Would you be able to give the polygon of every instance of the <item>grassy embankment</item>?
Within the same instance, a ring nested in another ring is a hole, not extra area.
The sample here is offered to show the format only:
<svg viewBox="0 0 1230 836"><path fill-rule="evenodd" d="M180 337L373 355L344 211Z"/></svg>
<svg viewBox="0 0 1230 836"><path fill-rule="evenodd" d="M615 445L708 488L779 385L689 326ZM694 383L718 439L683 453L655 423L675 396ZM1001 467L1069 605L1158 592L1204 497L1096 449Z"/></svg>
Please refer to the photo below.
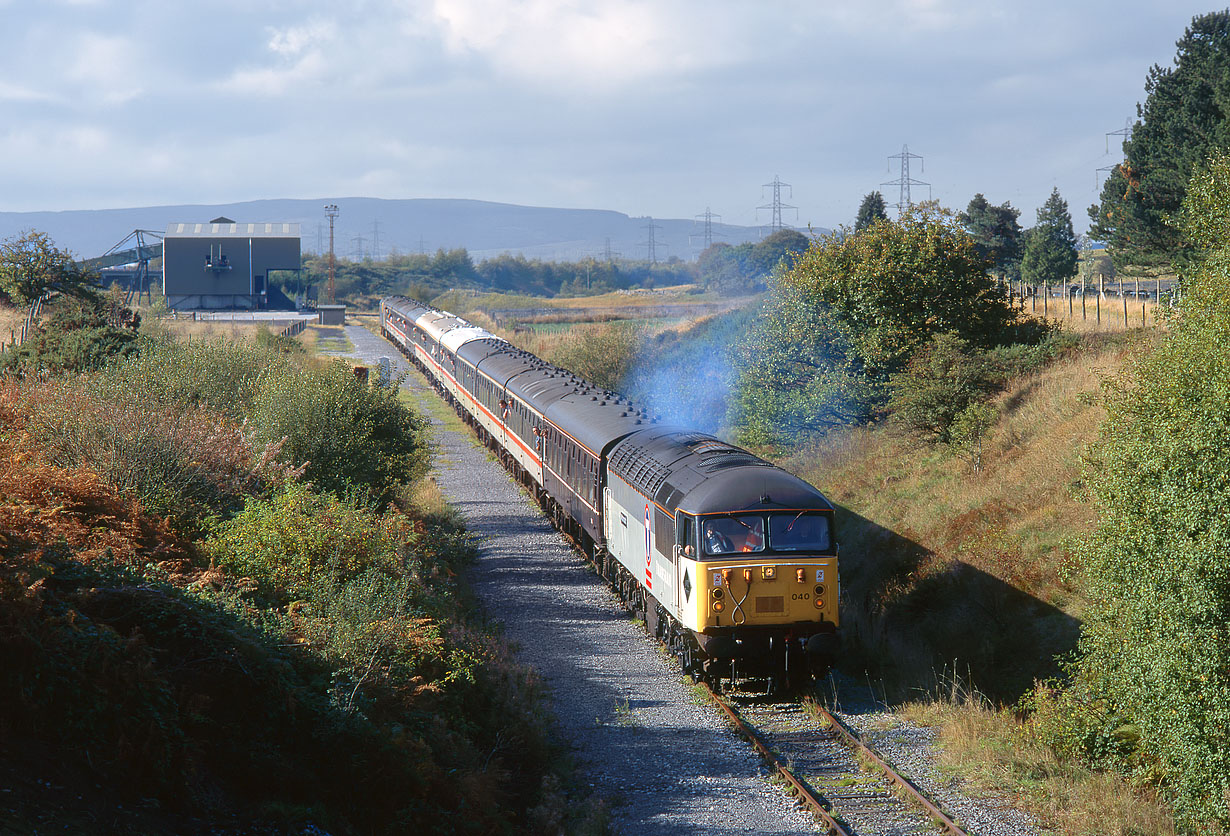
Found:
<svg viewBox="0 0 1230 836"><path fill-rule="evenodd" d="M981 473L941 449L921 447L887 427L858 428L831 437L789 455L780 463L823 489L843 510L838 529L842 547L843 627L852 656L844 664L853 673L871 670L902 714L938 728L944 768L982 788L1008 794L1059 832L1073 834L1161 834L1174 832L1169 814L1146 792L1134 793L1122 776L1091 771L1058 755L1051 745L1056 718L1044 709L1022 723L1017 701L1029 702L1038 682L1062 673L1054 659L1074 649L1083 603L1073 572L1072 546L1091 531L1097 519L1082 485L1081 457L1104 419L1100 393L1102 381L1118 373L1135 351L1144 349L1159 337L1156 329L1126 331L1120 322L1117 333L1084 333L1070 350L1043 369L1014 380L997 399L998 418L983 447Z"/></svg>
<svg viewBox="0 0 1230 836"><path fill-rule="evenodd" d="M405 485L387 507L375 499L391 482L381 476L359 492L330 488L327 470L290 467L294 460L326 461L351 436L345 460L352 468L375 448L393 458L371 462L378 469L424 448L398 447L380 430L413 426L374 390L365 395L347 371L299 357L285 343L263 339L260 346L198 339L147 346L135 364L40 383L0 382L0 737L0 819L20 833L52 829L83 833L300 832L309 821L336 833L544 831L566 823L573 832L601 827L601 812L585 804L571 808L559 789L559 762L543 731L534 676L512 664L500 642L474 619L472 603L458 579L470 547L428 480ZM337 426L338 412L356 410L356 420ZM350 429L361 426L376 435L358 439Z"/></svg>

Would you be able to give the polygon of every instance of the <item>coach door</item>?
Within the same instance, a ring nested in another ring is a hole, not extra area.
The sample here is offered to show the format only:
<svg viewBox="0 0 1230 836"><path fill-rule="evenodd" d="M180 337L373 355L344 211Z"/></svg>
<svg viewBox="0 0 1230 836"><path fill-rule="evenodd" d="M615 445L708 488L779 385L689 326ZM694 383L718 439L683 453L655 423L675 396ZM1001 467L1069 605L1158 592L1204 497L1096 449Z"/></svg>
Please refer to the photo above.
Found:
<svg viewBox="0 0 1230 836"><path fill-rule="evenodd" d="M692 597L698 593L699 584L690 565L693 562L686 553L687 546L694 541L695 518L676 510L675 519L675 542L672 551L675 586L674 597L676 614L682 613L692 602Z"/></svg>

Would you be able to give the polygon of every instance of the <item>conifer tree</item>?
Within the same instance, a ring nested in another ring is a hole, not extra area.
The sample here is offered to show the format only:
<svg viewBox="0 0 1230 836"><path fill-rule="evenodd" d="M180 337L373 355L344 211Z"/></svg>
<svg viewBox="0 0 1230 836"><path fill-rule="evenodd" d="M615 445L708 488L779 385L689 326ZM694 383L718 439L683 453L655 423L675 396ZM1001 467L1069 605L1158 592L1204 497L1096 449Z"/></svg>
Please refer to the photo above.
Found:
<svg viewBox="0 0 1230 836"><path fill-rule="evenodd" d="M1066 282L1076 275L1078 258L1076 240L1067 203L1060 195L1058 189L1054 188L1046 203L1037 211L1037 224L1027 233L1021 265L1022 278L1031 284L1049 286Z"/></svg>
<svg viewBox="0 0 1230 836"><path fill-rule="evenodd" d="M873 191L865 196L859 208L854 228L857 233L866 229L879 220L887 220L888 218L885 201L880 191Z"/></svg>
<svg viewBox="0 0 1230 836"><path fill-rule="evenodd" d="M1180 208L1189 177L1213 149L1230 146L1230 119L1226 110L1230 95L1230 9L1195 17L1177 46L1173 66L1153 65L1145 82L1146 101L1138 107L1138 119L1123 146L1124 158L1104 183L1100 203L1089 208L1091 238L1107 242L1116 268L1170 268L1175 258L1185 252L1179 232L1166 221Z"/></svg>

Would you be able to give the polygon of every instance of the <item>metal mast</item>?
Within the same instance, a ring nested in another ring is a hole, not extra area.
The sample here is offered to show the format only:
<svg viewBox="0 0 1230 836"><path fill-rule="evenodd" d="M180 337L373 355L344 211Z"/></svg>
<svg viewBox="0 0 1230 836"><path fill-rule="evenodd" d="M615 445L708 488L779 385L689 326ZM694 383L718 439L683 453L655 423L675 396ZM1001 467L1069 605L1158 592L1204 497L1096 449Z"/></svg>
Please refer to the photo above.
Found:
<svg viewBox="0 0 1230 836"><path fill-rule="evenodd" d="M715 218L720 220L721 216L711 212L709 207L707 206L703 214L694 216L698 220L704 219L703 233L704 249L708 249L712 245L713 241L712 222Z"/></svg>
<svg viewBox="0 0 1230 836"><path fill-rule="evenodd" d="M931 183L910 179L910 159L917 159L922 161L924 157L908 152L908 145L903 145L902 152L897 155L888 156L889 164L889 169L891 173L891 160L895 159L899 160L901 175L897 180L884 182L880 185L895 185L900 187L899 200L896 206L899 218L912 204L910 186L915 185L924 185L930 187Z"/></svg>
<svg viewBox="0 0 1230 836"><path fill-rule="evenodd" d="M797 218L797 207L783 204L781 198L782 186L790 190L790 197L792 197L792 186L781 181L779 176L775 175L774 180L770 183L762 184L762 195L765 188L772 188L773 199L771 203L757 207L757 211L764 209L769 209L773 212L770 226L772 234L779 231L785 226L782 220L782 209L795 209Z"/></svg>
<svg viewBox="0 0 1230 836"><path fill-rule="evenodd" d="M327 296L329 305L335 303L335 266L334 243L334 222L339 213L338 205L332 204L327 204L324 209L329 221L329 255Z"/></svg>
<svg viewBox="0 0 1230 836"><path fill-rule="evenodd" d="M656 247L655 230L662 228L655 224L651 216L646 216L647 224L641 228L648 230L647 251L647 256L651 265L656 263Z"/></svg>

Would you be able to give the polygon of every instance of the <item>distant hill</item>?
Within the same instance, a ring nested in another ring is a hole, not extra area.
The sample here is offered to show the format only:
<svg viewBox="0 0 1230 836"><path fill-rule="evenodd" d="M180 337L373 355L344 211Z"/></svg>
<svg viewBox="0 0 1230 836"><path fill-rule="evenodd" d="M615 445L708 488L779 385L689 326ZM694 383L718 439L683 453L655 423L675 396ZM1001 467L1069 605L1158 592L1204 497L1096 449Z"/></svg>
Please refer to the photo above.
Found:
<svg viewBox="0 0 1230 836"><path fill-rule="evenodd" d="M622 258L646 259L649 220L606 210L531 207L474 200L428 199L323 198L312 200L281 199L225 204L47 212L0 212L0 238L8 238L30 228L46 232L60 246L83 258L99 256L137 228L163 232L170 222L207 222L222 215L238 222L299 222L305 251L322 252L328 249L328 224L322 207L330 202L339 206L334 247L339 257L356 258L371 254L384 258L392 251L407 253L464 247L477 260L508 252L545 260L578 260L589 256L602 257L608 249ZM657 259L663 261L674 255L685 260L695 258L703 246L703 229L695 220L653 219ZM765 228L713 224L714 240L735 244L756 241L769 231Z"/></svg>

